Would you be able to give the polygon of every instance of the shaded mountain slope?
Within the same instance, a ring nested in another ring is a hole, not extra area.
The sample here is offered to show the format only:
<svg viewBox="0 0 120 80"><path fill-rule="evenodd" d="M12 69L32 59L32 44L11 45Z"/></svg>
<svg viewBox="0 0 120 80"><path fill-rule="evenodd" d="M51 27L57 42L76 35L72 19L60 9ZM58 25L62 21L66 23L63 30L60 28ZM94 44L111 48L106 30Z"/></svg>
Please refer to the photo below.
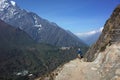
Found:
<svg viewBox="0 0 120 80"><path fill-rule="evenodd" d="M72 48L69 50L62 50L56 47L46 44L39 44L35 42L32 38L19 28L15 28L7 24L0 20L0 80L15 80L19 78L20 80L24 80L28 79L28 75L33 73L34 77L40 76L44 74L46 74L57 68L59 65L63 64L68 61L75 58L77 56L74 54L76 50Z"/></svg>
<svg viewBox="0 0 120 80"><path fill-rule="evenodd" d="M14 45L12 46L16 45L20 45L29 44L34 42L31 37L26 34L25 32L18 28L13 28L13 27L9 25L4 23L4 22L0 20L0 42L3 42L1 43L0 43L0 47L6 47L10 45L11 46ZM9 44L9 45L5 45L5 44ZM23 40L20 40L21 39Z"/></svg>

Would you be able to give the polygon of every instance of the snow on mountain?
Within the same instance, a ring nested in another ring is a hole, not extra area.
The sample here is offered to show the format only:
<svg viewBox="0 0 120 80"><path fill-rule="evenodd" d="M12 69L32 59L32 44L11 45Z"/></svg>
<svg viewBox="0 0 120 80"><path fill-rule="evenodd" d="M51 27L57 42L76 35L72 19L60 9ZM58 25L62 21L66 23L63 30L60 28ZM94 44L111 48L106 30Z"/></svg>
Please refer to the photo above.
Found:
<svg viewBox="0 0 120 80"><path fill-rule="evenodd" d="M10 5L5 1L7 0L0 0L0 11L2 11L7 7Z"/></svg>
<svg viewBox="0 0 120 80"><path fill-rule="evenodd" d="M34 26L38 28L39 32L42 28L42 24L39 24L39 23L36 16L32 17L34 18L35 25Z"/></svg>
<svg viewBox="0 0 120 80"><path fill-rule="evenodd" d="M8 0L0 0L0 11L2 11L7 8L11 6L16 6L16 3L15 2L11 0L12 1Z"/></svg>
<svg viewBox="0 0 120 80"><path fill-rule="evenodd" d="M12 1L10 1L13 6L17 5L16 4L16 2Z"/></svg>
<svg viewBox="0 0 120 80"><path fill-rule="evenodd" d="M0 16L3 16L1 17L1 20L7 19L6 18L12 18L14 15L18 14L19 12L18 12L19 8L16 6L16 3L13 1L12 0L0 0ZM17 8L16 7L17 7Z"/></svg>
<svg viewBox="0 0 120 80"><path fill-rule="evenodd" d="M76 35L86 43L89 45L91 45L96 42L96 41L99 37L103 29L103 27L100 28L96 30L91 31L84 33L76 33Z"/></svg>
<svg viewBox="0 0 120 80"><path fill-rule="evenodd" d="M6 0L0 0L0 5L4 3Z"/></svg>

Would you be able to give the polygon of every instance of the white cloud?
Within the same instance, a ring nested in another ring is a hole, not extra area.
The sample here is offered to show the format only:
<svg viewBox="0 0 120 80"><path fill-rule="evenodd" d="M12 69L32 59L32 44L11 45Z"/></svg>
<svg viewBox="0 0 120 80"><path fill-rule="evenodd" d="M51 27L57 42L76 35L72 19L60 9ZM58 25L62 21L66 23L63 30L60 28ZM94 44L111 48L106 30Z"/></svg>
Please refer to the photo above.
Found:
<svg viewBox="0 0 120 80"><path fill-rule="evenodd" d="M104 27L101 27L100 29L101 33Z"/></svg>
<svg viewBox="0 0 120 80"><path fill-rule="evenodd" d="M102 26L100 29L87 32L83 33L77 33L75 34L79 37L83 37L84 35L84 37L88 36L93 35L99 32L102 32L103 28Z"/></svg>

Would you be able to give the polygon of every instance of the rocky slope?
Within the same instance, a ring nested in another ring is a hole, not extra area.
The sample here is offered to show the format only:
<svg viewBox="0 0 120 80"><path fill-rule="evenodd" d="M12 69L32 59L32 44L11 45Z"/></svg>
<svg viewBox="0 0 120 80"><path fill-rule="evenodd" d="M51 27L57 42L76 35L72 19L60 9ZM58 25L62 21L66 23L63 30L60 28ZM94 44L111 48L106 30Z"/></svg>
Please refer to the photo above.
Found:
<svg viewBox="0 0 120 80"><path fill-rule="evenodd" d="M96 61L90 62L83 62L81 59L81 61L78 59L74 59L76 60L71 61L63 66L64 67L59 68L59 71L57 71L57 76L53 77L54 80L120 80L120 43L117 43L110 46L107 46L107 47L104 52L99 53L99 54L95 60ZM52 73L56 74L55 72ZM48 80L50 79L49 77Z"/></svg>
<svg viewBox="0 0 120 80"><path fill-rule="evenodd" d="M13 26L16 27L18 27L26 32L36 41L42 43L40 42L45 43L47 43L58 46L86 46L86 44L74 35L69 34L67 31L61 28L56 24L52 22L50 22L40 17L36 14L32 12L27 12L26 10L22 9L20 9L14 1L10 0L0 0L0 19L1 19L7 23L8 23Z"/></svg>
<svg viewBox="0 0 120 80"><path fill-rule="evenodd" d="M115 42L119 42L120 40L120 4L113 12L113 13L109 19L107 21L104 26L104 28L101 35L96 43L92 46L88 52L87 52L85 57L86 57L88 61L93 61L97 56L100 51L104 51L106 47L106 45L110 45Z"/></svg>

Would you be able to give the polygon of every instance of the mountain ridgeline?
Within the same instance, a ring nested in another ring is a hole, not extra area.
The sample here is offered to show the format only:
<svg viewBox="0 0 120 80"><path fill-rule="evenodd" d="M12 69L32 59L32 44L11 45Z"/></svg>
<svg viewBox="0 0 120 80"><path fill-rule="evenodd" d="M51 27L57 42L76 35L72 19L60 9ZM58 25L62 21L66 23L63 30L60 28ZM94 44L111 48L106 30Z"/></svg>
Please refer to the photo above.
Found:
<svg viewBox="0 0 120 80"><path fill-rule="evenodd" d="M115 10L114 10L112 15L111 16L106 22L104 26L104 28L101 35L95 44L91 47L87 53L86 52L85 59L86 57L88 61L92 61L97 57L99 52L101 52L105 50L107 45L110 45L116 42L119 42L120 40L120 6L119 4Z"/></svg>
<svg viewBox="0 0 120 80"><path fill-rule="evenodd" d="M0 19L11 25L15 27L18 27L26 32L36 41L42 43L46 43L57 46L88 46L85 43L73 34L71 36L71 32L70 34L65 30L59 27L56 23L50 22L49 21L44 19L40 17L36 14L32 12L27 12L26 10L22 9L21 9L16 5L18 4L14 4L14 6L11 2L11 0L4 0L0 1Z"/></svg>

